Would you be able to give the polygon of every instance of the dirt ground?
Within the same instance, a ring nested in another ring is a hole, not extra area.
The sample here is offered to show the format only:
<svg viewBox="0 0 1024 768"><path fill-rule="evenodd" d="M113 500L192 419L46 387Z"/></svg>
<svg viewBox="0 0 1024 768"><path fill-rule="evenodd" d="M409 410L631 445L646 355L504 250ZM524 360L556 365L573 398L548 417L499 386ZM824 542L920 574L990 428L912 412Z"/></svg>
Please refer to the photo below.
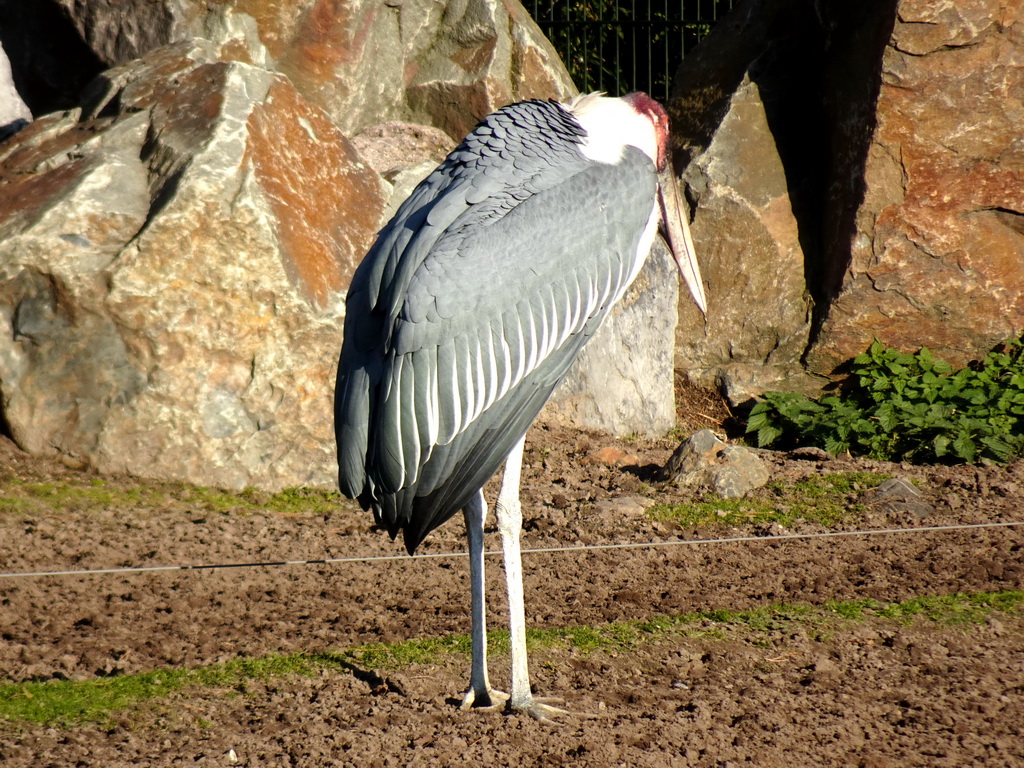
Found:
<svg viewBox="0 0 1024 768"><path fill-rule="evenodd" d="M729 626L717 632L668 635L623 652L550 647L530 655L534 689L541 695L559 695L578 716L553 727L519 715L456 711L469 671L463 658L381 672L356 667L247 683L243 692L198 687L115 714L112 722L58 727L0 722L0 764L11 768L57 766L329 766L560 765L587 766L1024 766L1024 612L995 613L982 623L900 622L880 616L837 622L825 632ZM670 439L621 441L560 429L537 429L529 438L524 479L524 548L754 535L753 541L526 555L527 624L556 629L719 609L740 610L776 604L816 606L866 598L895 603L916 597L1024 589L1024 527L779 540L777 529L754 525L689 528L649 519L644 501L694 498L694 492L657 487L652 474L676 446ZM398 561L0 580L0 682L94 678L174 666L196 667L242 657L309 652L469 632L467 560L411 558ZM0 562L3 572L368 556L403 552L351 505L330 513L220 512L168 493L166 503L0 515ZM1006 467L920 467L764 452L774 479L790 483L809 475L857 470L908 476L925 492L925 515L877 507L843 525L848 529L934 526L1024 519L1024 461ZM30 483L57 478L88 484L90 479L51 461L27 457L2 440L0 474ZM488 558L490 625L504 626L505 607L501 558ZM423 553L463 550L461 521L451 521L429 537ZM507 686L507 657L491 658L492 683ZM821 531L820 526L799 524L781 533ZM139 482L115 477L108 483L126 490Z"/></svg>

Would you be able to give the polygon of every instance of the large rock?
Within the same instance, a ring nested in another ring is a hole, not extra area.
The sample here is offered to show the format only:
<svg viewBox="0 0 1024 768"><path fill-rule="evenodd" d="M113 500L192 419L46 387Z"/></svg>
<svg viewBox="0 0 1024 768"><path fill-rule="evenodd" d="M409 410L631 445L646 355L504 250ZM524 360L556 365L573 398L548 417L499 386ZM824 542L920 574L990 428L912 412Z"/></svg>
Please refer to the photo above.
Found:
<svg viewBox="0 0 1024 768"><path fill-rule="evenodd" d="M679 363L701 384L719 383L735 403L767 389L808 389L839 374L836 369L877 339L911 351L925 345L957 365L980 357L997 342L1024 331L1024 301L1018 288L1024 276L1024 162L1019 129L1024 88L1024 21L1018 11L994 0L937 3L906 0L867 4L792 0L750 0L723 22L678 71L671 108L688 193L697 204L693 228L709 291L709 323L684 305L677 334Z"/></svg>
<svg viewBox="0 0 1024 768"><path fill-rule="evenodd" d="M670 107L679 168L686 168L683 177L688 196L696 203L692 230L708 293L708 321L682 298L677 333L677 363L694 383L722 389L734 404L800 376L800 360L810 337L813 301L806 249L816 243L819 214L809 193L822 158L815 133L821 129L821 114L811 105L802 104L799 118L793 117L794 81L813 81L819 51L803 37L814 24L808 4L798 0L752 0L719 25L708 40L687 57L677 73Z"/></svg>
<svg viewBox="0 0 1024 768"><path fill-rule="evenodd" d="M183 3L178 0L77 0L35 0L41 4L56 4L77 32L80 38L104 66L109 67L127 62L184 37Z"/></svg>
<svg viewBox="0 0 1024 768"><path fill-rule="evenodd" d="M0 47L0 141L18 130L32 120L32 114L20 96L13 79L13 75L9 60L2 47Z"/></svg>
<svg viewBox="0 0 1024 768"><path fill-rule="evenodd" d="M303 99L285 78L249 65L218 61L215 47L197 40L164 48L108 74L85 111L41 117L0 148L0 383L7 426L18 444L31 451L55 451L100 469L225 486L333 485L335 472L330 400L348 279L379 226L387 189L326 115Z"/></svg>
<svg viewBox="0 0 1024 768"><path fill-rule="evenodd" d="M559 57L533 20L517 0L448 0L438 25L421 38L420 45L429 45L421 54L406 57L407 86L405 94L413 119L440 127L454 137L460 138L473 128L479 119L500 106L527 98L552 98L564 100L577 92Z"/></svg>
<svg viewBox="0 0 1024 768"><path fill-rule="evenodd" d="M557 55L519 2L492 0L408 0L400 2L321 0L281 0L272 4L256 0L238 0L233 5L236 13L251 14L277 68L290 77L302 94L326 110L344 132L352 134L379 123L395 120L426 124L445 130L453 139L460 139L484 116L505 104L525 98L566 98L574 92L570 78ZM207 4L189 0L189 5L203 7Z"/></svg>
<svg viewBox="0 0 1024 768"><path fill-rule="evenodd" d="M692 227L709 297L707 320L682 294L677 342L678 365L698 384L724 389L732 401L739 401L792 375L807 344L811 317L811 301L807 286L799 229L785 171L769 129L763 92L756 83L745 77L731 97L726 115L706 150L691 164L685 176L690 187L702 189Z"/></svg>
<svg viewBox="0 0 1024 768"><path fill-rule="evenodd" d="M993 0L939 3L904 0L901 4L881 65L881 84L863 172L863 197L847 201L854 216L838 288L807 361L810 370L825 374L867 347L874 336L890 346L911 350L925 346L957 367L980 357L996 343L1024 332L1024 141L1024 20L1018 7Z"/></svg>
<svg viewBox="0 0 1024 768"><path fill-rule="evenodd" d="M223 44L223 57L266 66L287 75L306 99L323 108L347 135L391 119L434 125L458 140L482 117L502 105L525 98L566 98L575 90L557 54L519 2L499 0L405 0L401 2L374 0L137 0L37 0L0 0L0 12L10 6L11 36L41 40L56 33L75 40L67 47L72 77L88 79L105 68L126 62L164 45L199 35ZM59 50L40 55L39 43L20 52L16 65L26 69L26 78L60 79ZM50 108L68 105L63 93L40 101Z"/></svg>

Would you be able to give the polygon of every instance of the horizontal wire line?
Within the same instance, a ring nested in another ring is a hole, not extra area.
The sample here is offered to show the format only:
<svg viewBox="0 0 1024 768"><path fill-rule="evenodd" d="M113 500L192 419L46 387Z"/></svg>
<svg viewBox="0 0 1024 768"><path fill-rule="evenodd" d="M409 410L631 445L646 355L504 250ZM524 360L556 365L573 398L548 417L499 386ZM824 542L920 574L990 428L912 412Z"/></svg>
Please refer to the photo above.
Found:
<svg viewBox="0 0 1024 768"><path fill-rule="evenodd" d="M788 534L769 536L745 536L705 539L685 539L654 542L635 542L589 545L573 545L522 549L522 555L588 551L651 548L670 546L739 543L774 543L786 541L895 534L911 534L1014 527L1024 525L1024 521L926 526L911 528L899 528ZM418 560L434 558L456 558L468 556L466 552L444 552L413 555L386 555L240 563L145 566L114 568L0 573L0 579L64 576L75 576L231 569L304 565L320 565ZM500 555L501 550L486 550L484 556Z"/></svg>

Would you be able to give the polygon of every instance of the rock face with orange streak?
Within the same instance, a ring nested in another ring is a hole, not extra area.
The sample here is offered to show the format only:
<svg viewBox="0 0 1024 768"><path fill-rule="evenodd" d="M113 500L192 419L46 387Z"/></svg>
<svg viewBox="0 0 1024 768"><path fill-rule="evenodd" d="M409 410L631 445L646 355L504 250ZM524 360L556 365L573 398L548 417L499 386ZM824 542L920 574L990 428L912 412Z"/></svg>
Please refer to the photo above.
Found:
<svg viewBox="0 0 1024 768"><path fill-rule="evenodd" d="M324 113L301 97L284 77L250 65L217 60L215 47L195 41L166 47L112 71L82 110L40 118L0 147L0 379L7 427L20 445L32 451L54 451L97 469L229 487L333 486L335 479L330 389L342 329L344 293L352 272L372 241L386 203L386 186Z"/></svg>
<svg viewBox="0 0 1024 768"><path fill-rule="evenodd" d="M849 266L806 363L814 372L825 373L866 348L875 336L890 346L916 351L923 344L957 367L978 358L996 343L1024 332L1024 112L1024 10L1020 4L983 0L941 4L903 1L882 64L876 123L865 164L866 189L855 214L856 235L850 244Z"/></svg>
<svg viewBox="0 0 1024 768"><path fill-rule="evenodd" d="M223 58L258 64L285 74L306 99L321 108L349 136L383 122L396 120L426 124L445 130L455 141L461 139L479 119L503 105L526 98L568 98L575 90L557 54L518 0L214 0L147 0L138 3L119 0L53 0L61 12L37 0L19 5L11 21L13 38L26 37L38 29L52 34L59 20L62 32L74 40L74 59L41 56L39 44L18 51L15 67L27 69L21 80L78 80L83 84L106 67L119 65L168 44L197 36L221 43Z"/></svg>
<svg viewBox="0 0 1024 768"><path fill-rule="evenodd" d="M250 15L278 70L287 75L306 98L323 108L344 132L353 134L383 122L396 120L433 125L459 141L480 119L505 104L527 98L567 98L574 93L573 85L557 54L519 2L506 0L460 0L446 3L429 0L407 0L400 2L369 0L237 0L233 13ZM206 4L187 1L192 14Z"/></svg>
<svg viewBox="0 0 1024 768"><path fill-rule="evenodd" d="M957 367L984 356L994 345L1024 332L1024 3L993 0L886 0L876 3L820 3L807 0L748 0L686 58L676 76L671 108L680 167L696 210L692 229L708 292L709 322L681 301L676 362L700 383L720 386L736 404L768 390L814 390L843 375L842 364L868 348L874 338L909 352L925 346Z"/></svg>

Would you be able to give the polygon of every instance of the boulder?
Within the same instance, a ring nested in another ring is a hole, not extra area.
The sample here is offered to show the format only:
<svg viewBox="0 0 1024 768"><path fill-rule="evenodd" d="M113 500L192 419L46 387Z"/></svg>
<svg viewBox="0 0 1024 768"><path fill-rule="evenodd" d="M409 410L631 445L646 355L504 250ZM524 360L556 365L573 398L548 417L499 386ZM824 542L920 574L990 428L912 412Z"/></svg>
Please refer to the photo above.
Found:
<svg viewBox="0 0 1024 768"><path fill-rule="evenodd" d="M695 209L693 231L709 294L709 323L683 303L677 333L677 363L698 383L722 387L734 405L768 389L811 391L842 376L842 364L866 349L874 338L909 352L925 346L957 366L981 357L997 342L1024 332L1024 301L1018 288L1024 276L1024 166L1019 127L1022 116L1024 21L1015 7L991 0L950 3L897 0L868 4L814 2L810 0L749 0L717 27L678 70L670 106L679 167Z"/></svg>
<svg viewBox="0 0 1024 768"><path fill-rule="evenodd" d="M807 355L808 369L825 375L878 339L889 346L913 351L924 346L957 367L979 358L999 342L1024 332L1024 159L1024 67L1024 20L1018 7L991 0L939 4L903 0L880 66L881 81L863 171L863 196L849 199L854 229L837 265L843 267L823 324Z"/></svg>
<svg viewBox="0 0 1024 768"><path fill-rule="evenodd" d="M211 4L174 0L119 3L48 0L9 16L38 37L57 32L77 40L65 65L80 78L113 63L74 98L75 107L48 114L0 148L0 333L0 390L4 429L27 451L52 452L96 469L231 487L332 486L335 477L331 398L348 280L381 224L477 118L507 101L533 96L567 98L574 90L561 65L519 4L472 0L449 3L360 4L305 0ZM555 398L578 425L624 433L661 433L673 425L671 358L677 282L664 252L654 258ZM24 71L60 80L59 51L27 48L20 61ZM35 95L40 106L67 104L70 85ZM339 127L359 133L349 142Z"/></svg>
<svg viewBox="0 0 1024 768"><path fill-rule="evenodd" d="M791 119L794 81L813 79L816 50L804 36L814 25L809 4L798 0L752 0L718 25L707 42L688 55L677 73L669 106L678 168L684 168L683 181L694 208L692 230L708 293L708 319L681 299L677 341L677 364L695 384L722 390L733 406L793 378L802 389L800 360L810 337L813 305L806 249L816 238L816 229L808 222L809 188L815 180L818 145L814 134L822 125L813 105L801 104L800 120Z"/></svg>
<svg viewBox="0 0 1024 768"><path fill-rule="evenodd" d="M56 4L88 48L105 67L122 64L184 37L183 3L177 0L58 0L37 0L42 4Z"/></svg>
<svg viewBox="0 0 1024 768"><path fill-rule="evenodd" d="M334 486L335 478L330 388L341 337L344 295L348 280L379 227L387 188L323 111L307 102L284 77L250 65L218 60L216 45L196 40L164 47L106 74L83 109L40 118L0 147L0 388L8 430L23 449L55 452L98 469L228 487Z"/></svg>
<svg viewBox="0 0 1024 768"><path fill-rule="evenodd" d="M479 119L503 105L528 98L553 98L563 101L577 92L558 55L518 0L448 0L436 26L424 23L424 32L411 47L414 53L405 57L406 99L413 121L433 124L458 140L471 130ZM437 8L432 2L426 7Z"/></svg>
<svg viewBox="0 0 1024 768"><path fill-rule="evenodd" d="M352 138L353 143L367 161L392 187L384 217L385 222L390 220L399 207L425 177L430 174L454 147L455 143L446 133L436 128L397 121L391 121L369 128Z"/></svg>
<svg viewBox="0 0 1024 768"><path fill-rule="evenodd" d="M746 76L731 96L727 112L708 147L690 165L685 176L688 187L701 189L692 230L709 295L707 321L684 293L680 298L680 322L676 335L677 363L695 383L722 390L734 406L788 377L797 370L810 333L811 304L798 225L784 167L769 130L763 90Z"/></svg>
<svg viewBox="0 0 1024 768"><path fill-rule="evenodd" d="M342 2L338 0L285 0L274 4L251 0L237 0L234 12L251 14L278 70L287 75L308 99L322 107L347 134L358 133L375 124L395 120L430 125L444 130L453 140L461 139L482 117L501 106L526 98L566 98L575 92L570 77L551 46L520 3L495 0L407 0L403 2ZM205 3L189 0L190 5L205 7Z"/></svg>
<svg viewBox="0 0 1024 768"><path fill-rule="evenodd" d="M680 290L677 267L666 245L659 237L640 273L577 360L542 412L540 419L623 436L634 434L660 437L675 426L674 375L674 334Z"/></svg>
<svg viewBox="0 0 1024 768"><path fill-rule="evenodd" d="M659 473L658 480L672 482L681 487L707 488L723 498L741 498L751 491L767 484L770 478L768 470L764 463L752 450L742 446L727 444L709 430L705 429L697 432L681 443Z"/></svg>
<svg viewBox="0 0 1024 768"><path fill-rule="evenodd" d="M225 0L215 3L197 0L36 0L23 9L24 0L0 0L0 11L10 4L11 37L41 40L56 33L73 40L74 74L78 87L104 69L130 61L160 47L197 36L222 44L224 58L265 66L286 75L307 100L321 107L347 135L388 120L423 123L443 129L452 139L460 139L485 115L505 104L525 98L566 98L574 93L573 84L553 48L519 2L492 0L395 0ZM41 54L27 48L17 62L31 79L41 74L58 81L61 65L59 50ZM64 92L45 102L45 110L68 106Z"/></svg>

